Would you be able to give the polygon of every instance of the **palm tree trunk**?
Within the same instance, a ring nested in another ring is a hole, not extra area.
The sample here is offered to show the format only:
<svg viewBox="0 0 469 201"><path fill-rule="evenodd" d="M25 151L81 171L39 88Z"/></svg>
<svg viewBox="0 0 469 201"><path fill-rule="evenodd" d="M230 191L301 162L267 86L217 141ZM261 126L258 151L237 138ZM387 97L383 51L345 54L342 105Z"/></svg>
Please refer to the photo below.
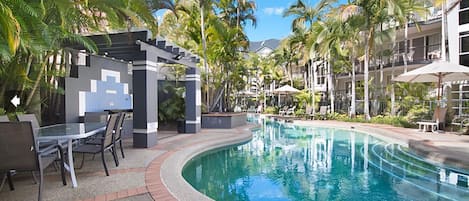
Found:
<svg viewBox="0 0 469 201"><path fill-rule="evenodd" d="M372 27L368 34L368 38L366 40L365 51L364 70L364 112L365 118L366 120L370 120L369 107L369 68L370 52L371 46L370 48L372 37L372 32L374 31Z"/></svg>
<svg viewBox="0 0 469 201"><path fill-rule="evenodd" d="M356 84L355 67L355 62L354 58L355 58L354 54L352 52L352 58L351 56L352 64L352 75L351 92L351 107L350 116L351 118L355 118L356 114L356 89L355 82Z"/></svg>
<svg viewBox="0 0 469 201"><path fill-rule="evenodd" d="M206 83L207 87L206 94L206 104L207 108L210 108L210 104L209 85L209 74L208 69L207 54L206 52L207 48L206 46L205 31L204 10L203 5L203 1L200 1L199 6L200 10L201 24L201 37L203 49L204 63L204 68L206 75Z"/></svg>
<svg viewBox="0 0 469 201"><path fill-rule="evenodd" d="M396 115L395 100L395 86L393 81L391 84L391 116L395 116ZM391 79L393 80L395 76L395 63L394 50L396 45L396 41L394 38L393 43L392 50L392 63L391 70Z"/></svg>
<svg viewBox="0 0 469 201"><path fill-rule="evenodd" d="M333 113L335 112L334 107L335 100L334 93L334 88L332 74L332 69L329 61L327 62L328 76L328 82L329 82L328 86L330 94L330 104L331 104L330 108L330 112ZM328 57L328 60L330 60L330 54Z"/></svg>
<svg viewBox="0 0 469 201"><path fill-rule="evenodd" d="M316 71L316 68L315 57L313 57L312 62L311 84L312 100L312 114L314 117L316 108L315 106L316 102L315 104L315 82L316 82L313 75Z"/></svg>
<svg viewBox="0 0 469 201"><path fill-rule="evenodd" d="M48 59L50 55L51 54L47 53L46 54L43 58L43 60L38 74L36 80L30 93L29 94L25 103L25 107L27 108L30 107L30 104L34 96L36 91L38 88L43 74L45 69L48 62Z"/></svg>
<svg viewBox="0 0 469 201"><path fill-rule="evenodd" d="M441 59L444 61L446 61L446 42L445 37L446 39L445 27L447 18L446 7L446 0L443 0L442 7L442 18L441 35Z"/></svg>
<svg viewBox="0 0 469 201"><path fill-rule="evenodd" d="M407 44L408 40L408 23L407 18L405 22L404 39L404 52L403 56L404 68L404 72L405 74L408 70L407 63L407 56L408 42Z"/></svg>

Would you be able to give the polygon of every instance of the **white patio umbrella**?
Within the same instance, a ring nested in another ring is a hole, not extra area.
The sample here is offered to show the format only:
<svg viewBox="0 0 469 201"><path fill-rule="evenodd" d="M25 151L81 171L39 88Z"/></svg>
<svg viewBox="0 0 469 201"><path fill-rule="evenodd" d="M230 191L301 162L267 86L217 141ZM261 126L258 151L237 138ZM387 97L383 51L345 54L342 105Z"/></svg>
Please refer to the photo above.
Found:
<svg viewBox="0 0 469 201"><path fill-rule="evenodd" d="M442 82L456 81L465 80L469 80L469 67L464 66L444 61L436 61L432 63L419 68L400 75L392 80L394 81L415 83L418 82L438 82L438 93L437 97L439 102L441 95L440 90Z"/></svg>
<svg viewBox="0 0 469 201"><path fill-rule="evenodd" d="M239 91L237 94L238 97L242 97L242 102L241 104L246 106L246 97L254 97L258 96L254 93L248 90L241 90L243 91Z"/></svg>
<svg viewBox="0 0 469 201"><path fill-rule="evenodd" d="M274 90L273 92L274 94L278 94L278 104L280 107L280 95L288 95L295 94L300 92L301 91L297 89L293 87L292 87L289 85L285 85L281 87Z"/></svg>

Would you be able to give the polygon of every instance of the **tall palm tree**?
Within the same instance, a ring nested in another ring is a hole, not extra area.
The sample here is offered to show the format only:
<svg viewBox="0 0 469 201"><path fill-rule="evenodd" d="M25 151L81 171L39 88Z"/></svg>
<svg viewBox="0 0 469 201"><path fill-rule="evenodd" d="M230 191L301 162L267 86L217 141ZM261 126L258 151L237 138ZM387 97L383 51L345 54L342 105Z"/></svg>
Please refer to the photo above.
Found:
<svg viewBox="0 0 469 201"><path fill-rule="evenodd" d="M310 69L309 74L310 86L313 103L314 107L315 96L315 92L314 91L315 85L313 77L316 68L315 63L315 57L318 45L316 45L313 30L313 23L317 20L321 19L326 11L329 9L334 0L322 0L314 7L307 4L302 0L298 0L297 2L293 4L284 12L283 16L294 16L291 27L294 34L295 39L297 46L303 54L302 59L305 64L309 64L311 60L311 65L307 65ZM302 34L305 36L299 37L297 36Z"/></svg>
<svg viewBox="0 0 469 201"><path fill-rule="evenodd" d="M370 119L369 106L369 67L370 57L373 53L375 36L377 31L377 26L384 23L389 22L390 18L389 16L399 15L403 15L403 10L399 3L399 0L357 0L349 3L344 10L347 13L343 13L351 18L356 18L362 22L360 26L364 36L365 40L364 68L364 111L365 117L368 121Z"/></svg>
<svg viewBox="0 0 469 201"><path fill-rule="evenodd" d="M257 21L255 15L256 4L255 1L249 0L220 0L217 4L220 9L219 17L221 18L231 26L234 26L238 28L244 27L249 20L252 26L255 26Z"/></svg>

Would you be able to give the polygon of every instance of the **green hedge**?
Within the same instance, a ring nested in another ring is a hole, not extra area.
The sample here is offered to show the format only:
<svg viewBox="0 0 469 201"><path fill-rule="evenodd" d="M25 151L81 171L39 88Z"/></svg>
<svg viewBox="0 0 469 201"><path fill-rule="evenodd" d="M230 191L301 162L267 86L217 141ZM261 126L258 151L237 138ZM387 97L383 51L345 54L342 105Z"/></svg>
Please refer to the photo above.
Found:
<svg viewBox="0 0 469 201"><path fill-rule="evenodd" d="M332 113L334 114L329 114L325 117L330 120L335 120L347 122L367 123L382 124L393 125L391 126L410 128L415 127L415 125L408 121L406 117L398 116L386 116L380 115L372 117L371 120L367 121L363 115L359 115L358 114L356 118L349 118L348 115L344 114Z"/></svg>

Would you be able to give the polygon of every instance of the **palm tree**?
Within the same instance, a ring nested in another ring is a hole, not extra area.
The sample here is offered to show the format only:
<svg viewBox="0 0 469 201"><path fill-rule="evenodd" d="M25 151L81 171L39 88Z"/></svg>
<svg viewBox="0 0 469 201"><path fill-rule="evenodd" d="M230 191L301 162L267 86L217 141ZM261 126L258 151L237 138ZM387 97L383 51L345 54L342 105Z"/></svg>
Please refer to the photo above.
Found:
<svg viewBox="0 0 469 201"><path fill-rule="evenodd" d="M292 37L294 42L303 54L302 61L307 64L310 69L309 74L308 72L310 83L311 93L314 107L315 95L314 89L315 85L313 75L315 71L315 57L318 46L315 43L315 37L313 31L313 24L315 20L321 19L325 11L330 8L331 3L335 1L331 0L321 0L314 8L306 4L302 0L298 0L297 2L293 4L284 12L284 16L294 16L295 18L292 23L292 30L294 34ZM311 66L309 64L311 60Z"/></svg>
<svg viewBox="0 0 469 201"><path fill-rule="evenodd" d="M5 46L1 46L0 51L0 99L4 99L4 94L7 89L14 89L19 90L25 100L24 110L35 110L40 106L41 98L40 91L42 87L60 92L60 89L50 84L58 77L67 76L67 64L64 58L68 57L69 50L65 50L65 45L71 43L80 43L91 52L97 52L96 46L91 41L79 33L86 32L106 32L107 28L116 29L125 29L132 25L149 27L152 31L157 32L157 20L151 13L160 8L168 8L164 2L173 2L169 0L156 0L152 1L140 0L117 0L110 3L106 1L85 1L49 0L29 2L4 0L0 4L1 14L0 21L7 24L0 32L0 40L4 44L8 44L8 55Z"/></svg>
<svg viewBox="0 0 469 201"><path fill-rule="evenodd" d="M219 17L221 18L231 26L236 26L237 28L244 27L247 23L247 21L251 21L251 25L254 26L256 25L256 18L254 14L256 7L256 3L251 0L220 0L217 4L220 9Z"/></svg>
<svg viewBox="0 0 469 201"><path fill-rule="evenodd" d="M370 57L373 53L376 31L377 33L377 26L389 22L390 18L389 16L398 16L403 14L402 7L398 3L400 2L397 0L374 0L370 1L366 0L357 0L349 3L344 10L347 13L343 13L348 17L353 18L362 22L360 26L364 36L365 40L364 68L364 111L365 117L368 121L370 119L369 106L369 67Z"/></svg>

